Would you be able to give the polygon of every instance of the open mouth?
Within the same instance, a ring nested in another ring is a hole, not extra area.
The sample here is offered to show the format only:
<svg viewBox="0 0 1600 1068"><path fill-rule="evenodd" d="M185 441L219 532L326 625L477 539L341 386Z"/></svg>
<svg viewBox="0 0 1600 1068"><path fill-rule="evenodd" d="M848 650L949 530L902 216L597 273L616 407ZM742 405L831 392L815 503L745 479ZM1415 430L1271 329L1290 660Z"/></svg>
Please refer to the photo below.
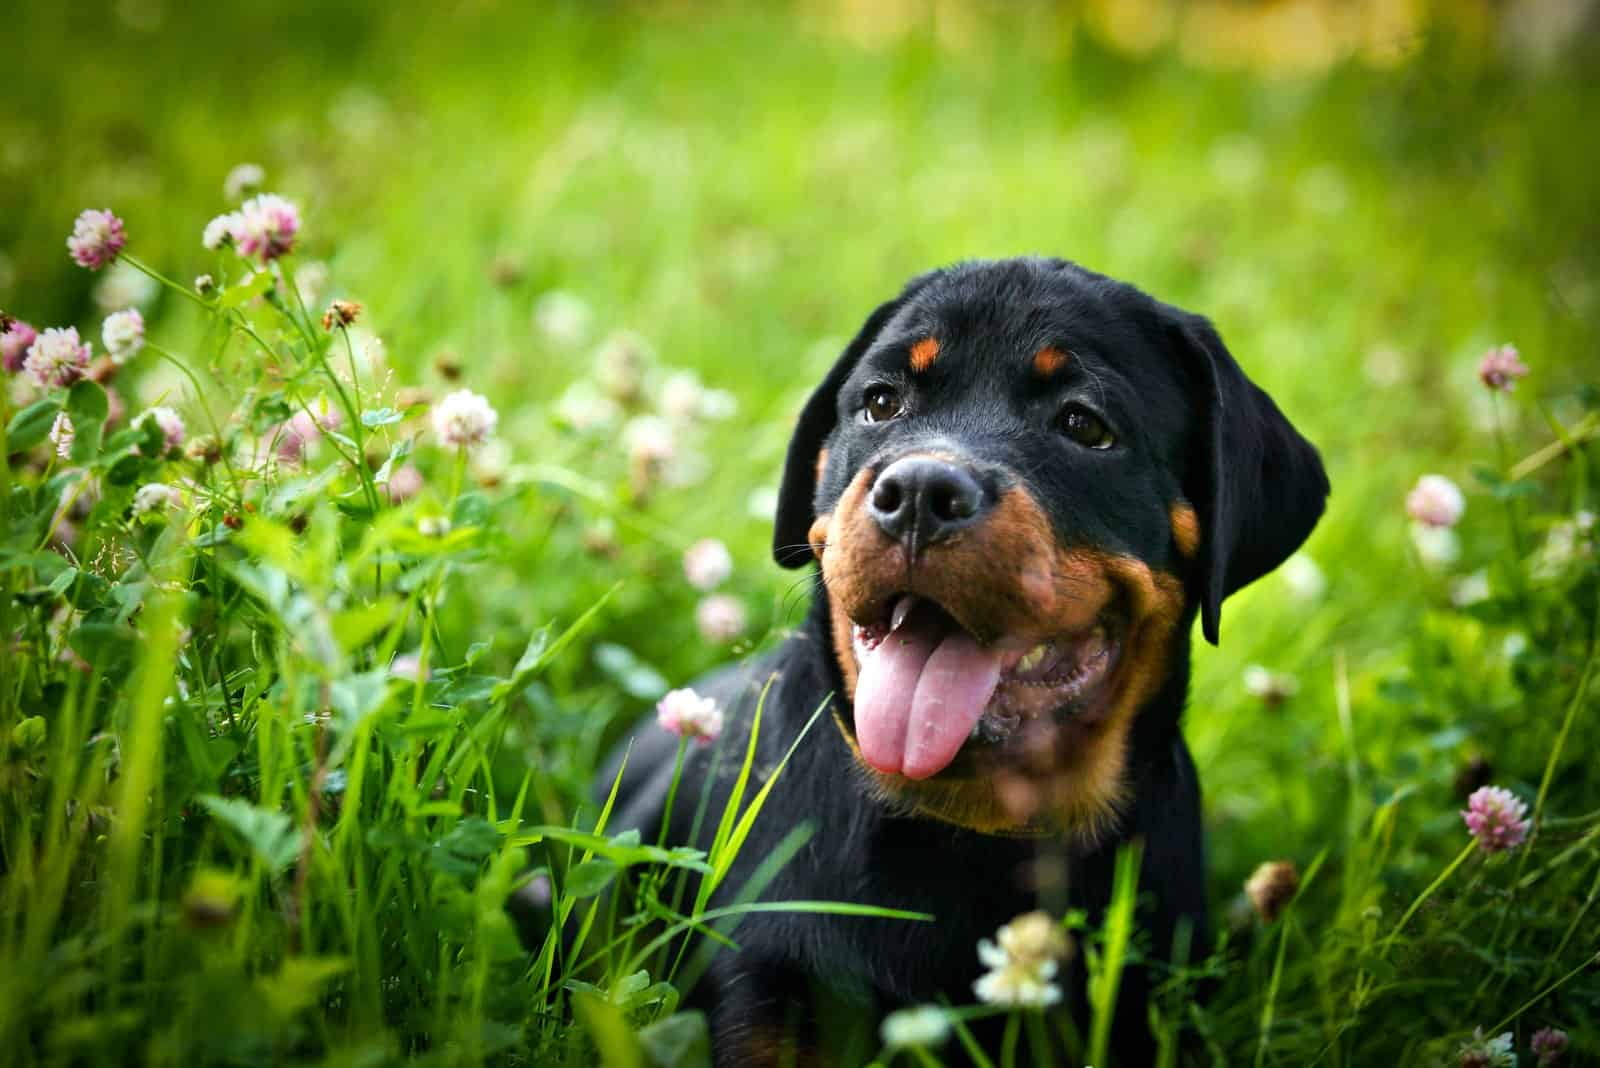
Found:
<svg viewBox="0 0 1600 1068"><path fill-rule="evenodd" d="M947 769L965 747L999 746L1009 741L1025 722L1049 716L1055 723L1092 722L1107 704L1108 682L1120 648L1112 629L1103 620L1082 631L1043 639L1003 637L985 644L935 602L909 593L889 598L882 619L852 625L852 645L859 670L854 699L856 735L864 761L879 771L922 780Z"/></svg>

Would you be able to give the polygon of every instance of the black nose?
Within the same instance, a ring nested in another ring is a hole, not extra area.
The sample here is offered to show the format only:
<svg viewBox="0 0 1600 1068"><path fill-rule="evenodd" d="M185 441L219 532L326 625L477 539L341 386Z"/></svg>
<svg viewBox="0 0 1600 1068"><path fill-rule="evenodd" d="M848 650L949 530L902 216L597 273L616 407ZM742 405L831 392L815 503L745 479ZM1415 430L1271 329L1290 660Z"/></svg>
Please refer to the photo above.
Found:
<svg viewBox="0 0 1600 1068"><path fill-rule="evenodd" d="M973 473L956 464L928 457L907 457L891 464L879 474L869 495L868 506L873 517L887 535L907 544L912 552L950 536L978 520L989 505L988 496Z"/></svg>

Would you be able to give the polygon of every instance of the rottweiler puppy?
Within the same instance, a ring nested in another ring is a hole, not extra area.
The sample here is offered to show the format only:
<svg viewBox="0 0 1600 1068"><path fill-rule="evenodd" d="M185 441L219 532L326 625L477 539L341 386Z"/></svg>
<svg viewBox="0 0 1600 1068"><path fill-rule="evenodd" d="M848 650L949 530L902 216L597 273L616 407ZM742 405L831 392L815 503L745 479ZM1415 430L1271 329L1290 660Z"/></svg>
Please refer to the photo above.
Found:
<svg viewBox="0 0 1600 1068"><path fill-rule="evenodd" d="M776 517L773 553L783 567L813 566L818 583L805 623L769 653L694 684L723 705L728 723L717 747L690 747L670 828L674 842L706 848L748 743L752 714L765 688L754 773L769 776L820 707L824 717L795 750L715 902L727 903L797 825L812 833L761 892L764 899L859 902L933 914L935 923L778 912L745 917L692 996L709 1011L717 1065L841 1063L875 1052L874 1026L839 1024L841 1004L873 1012L940 999L972 1003L978 941L1029 909L1082 907L1096 923L1109 902L1118 847L1139 840L1141 960L1199 959L1206 951L1207 915L1200 789L1179 724L1186 700L1193 619L1215 644L1224 598L1282 563L1312 532L1329 488L1317 451L1245 375L1208 321L1068 261L1027 258L960 264L921 275L873 312L804 406L788 450ZM660 831L678 740L651 723L633 738L610 830L637 828L652 842ZM1112 1044L1117 1064L1143 1064L1153 1055L1146 1005L1153 967L1141 963L1123 977ZM1064 1011L1081 1031L1087 1018L1081 967L1064 969ZM606 792L621 762L620 749L596 786ZM691 837L691 814L702 796L708 812Z"/></svg>

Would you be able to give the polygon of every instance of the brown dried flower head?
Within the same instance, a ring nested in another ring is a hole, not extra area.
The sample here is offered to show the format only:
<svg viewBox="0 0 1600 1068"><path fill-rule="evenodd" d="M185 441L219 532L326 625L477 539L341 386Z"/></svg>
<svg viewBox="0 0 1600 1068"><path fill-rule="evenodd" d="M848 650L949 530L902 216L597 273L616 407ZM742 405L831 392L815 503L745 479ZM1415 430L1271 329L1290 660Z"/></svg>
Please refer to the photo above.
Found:
<svg viewBox="0 0 1600 1068"><path fill-rule="evenodd" d="M1299 886L1299 872L1292 861L1271 861L1260 864L1246 882L1244 889L1259 917L1266 923L1274 922L1297 893Z"/></svg>
<svg viewBox="0 0 1600 1068"><path fill-rule="evenodd" d="M325 330L330 332L336 329L350 326L357 321L362 311L362 306L359 302L344 300L333 300L322 317L322 324Z"/></svg>

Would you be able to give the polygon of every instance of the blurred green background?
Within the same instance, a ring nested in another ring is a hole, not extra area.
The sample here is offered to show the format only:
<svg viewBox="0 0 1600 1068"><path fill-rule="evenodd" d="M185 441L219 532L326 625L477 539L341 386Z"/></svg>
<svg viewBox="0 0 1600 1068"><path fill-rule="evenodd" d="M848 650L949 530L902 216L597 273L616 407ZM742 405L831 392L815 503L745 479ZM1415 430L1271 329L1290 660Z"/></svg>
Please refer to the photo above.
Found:
<svg viewBox="0 0 1600 1068"><path fill-rule="evenodd" d="M42 326L77 321L97 335L98 312L130 298L70 264L62 242L80 208L111 207L125 218L139 256L183 281L208 267L198 239L232 166L250 160L306 212L301 259L328 262L328 293L363 300L398 384L442 388L441 359L499 406L509 457L493 476L522 502L506 514L504 558L485 563L480 597L455 601L453 635L511 655L533 621L572 617L621 578L601 632L677 684L797 620L802 591L768 560L765 504L797 405L868 311L912 273L961 258L1033 253L1067 256L1213 318L1241 363L1323 451L1334 488L1328 516L1305 550L1327 587L1270 576L1228 606L1220 649L1200 649L1188 730L1206 786L1215 881L1224 902L1259 859L1309 856L1336 835L1344 753L1335 715L1335 664L1355 678L1353 733L1376 797L1407 781L1429 797L1417 821L1438 829L1455 820L1450 782L1458 765L1509 730L1542 722L1536 709L1507 714L1504 662L1431 680L1425 696L1394 701L1397 667L1457 578L1480 568L1505 536L1470 471L1495 455L1476 359L1489 345L1515 343L1534 372L1502 410L1516 456L1549 440L1542 410L1571 422L1580 385L1595 381L1599 306L1594 122L1600 103L1593 3L1261 3L1037 5L922 3L671 4L195 5L125 0L119 3L20 4L7 13L7 103L0 111L0 307ZM638 510L548 491L541 464L619 484L616 436L574 436L552 413L617 330L634 331L661 365L692 369L739 404L699 442L699 473ZM552 727L530 727L530 750L573 797L612 718L643 707L588 658L551 688ZM677 554L705 534L728 541L753 632L732 648L699 637ZM1445 473L1470 490L1460 558L1442 572L1420 569L1407 536L1404 493L1423 472ZM200 330L189 309L162 295L147 307L153 335L180 350ZM1299 694L1270 708L1243 685L1249 663L1297 676ZM1536 762L1506 780L1530 797ZM1400 869L1434 870L1436 858L1400 856Z"/></svg>

